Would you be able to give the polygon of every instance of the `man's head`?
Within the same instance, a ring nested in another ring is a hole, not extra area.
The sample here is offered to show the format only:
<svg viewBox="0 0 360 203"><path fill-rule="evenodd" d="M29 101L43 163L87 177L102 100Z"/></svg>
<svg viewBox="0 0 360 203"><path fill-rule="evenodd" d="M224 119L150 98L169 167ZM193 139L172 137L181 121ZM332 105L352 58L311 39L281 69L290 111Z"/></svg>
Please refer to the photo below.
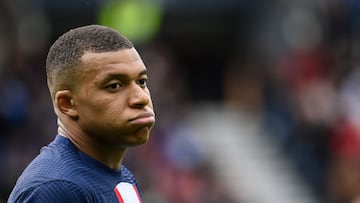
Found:
<svg viewBox="0 0 360 203"><path fill-rule="evenodd" d="M149 90L147 86L147 72L144 63L131 42L114 30L107 27L96 25L91 25L71 30L63 35L54 43L49 52L46 65L49 89L52 97L55 111L58 117L60 133L79 140L89 139L94 140L98 143L104 143L123 147L143 144L148 138L149 132L155 121L153 108Z"/></svg>
<svg viewBox="0 0 360 203"><path fill-rule="evenodd" d="M51 47L48 54L46 62L46 70L49 89L53 99L56 91L63 89L70 89L74 88L77 74L81 58L85 52L90 52L97 53L113 51L132 48L133 44L127 39L114 30L108 27L99 25L90 25L71 30L59 37Z"/></svg>

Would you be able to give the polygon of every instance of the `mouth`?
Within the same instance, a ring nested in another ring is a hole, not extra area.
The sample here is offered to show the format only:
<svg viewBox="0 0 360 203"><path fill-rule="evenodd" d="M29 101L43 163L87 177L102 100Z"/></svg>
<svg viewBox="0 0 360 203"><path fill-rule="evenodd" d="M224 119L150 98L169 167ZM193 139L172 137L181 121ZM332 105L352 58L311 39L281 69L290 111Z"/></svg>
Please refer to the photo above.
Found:
<svg viewBox="0 0 360 203"><path fill-rule="evenodd" d="M150 125L152 126L154 124L155 120L155 115L153 113L149 112L144 112L139 114L135 117L131 119L129 119L129 122L133 124L142 125Z"/></svg>

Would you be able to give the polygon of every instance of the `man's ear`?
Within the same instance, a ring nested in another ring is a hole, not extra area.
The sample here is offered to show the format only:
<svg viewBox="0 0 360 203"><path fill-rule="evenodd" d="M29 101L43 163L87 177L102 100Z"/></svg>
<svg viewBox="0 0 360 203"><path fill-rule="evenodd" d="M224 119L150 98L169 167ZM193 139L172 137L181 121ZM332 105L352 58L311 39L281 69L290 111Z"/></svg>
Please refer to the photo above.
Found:
<svg viewBox="0 0 360 203"><path fill-rule="evenodd" d="M74 101L73 96L70 90L60 90L55 93L54 100L55 107L62 113L74 119L76 119L78 118L78 114L75 102Z"/></svg>

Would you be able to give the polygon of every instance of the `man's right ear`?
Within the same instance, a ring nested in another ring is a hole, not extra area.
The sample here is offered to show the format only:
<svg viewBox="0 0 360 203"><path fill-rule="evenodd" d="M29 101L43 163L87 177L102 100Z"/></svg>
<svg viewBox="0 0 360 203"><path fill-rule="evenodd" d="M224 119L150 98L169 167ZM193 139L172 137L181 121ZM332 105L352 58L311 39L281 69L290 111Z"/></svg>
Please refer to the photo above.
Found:
<svg viewBox="0 0 360 203"><path fill-rule="evenodd" d="M57 91L54 96L54 103L56 108L62 113L69 116L70 117L76 119L78 118L78 114L75 102L74 102L72 94L70 90L59 90L61 91Z"/></svg>

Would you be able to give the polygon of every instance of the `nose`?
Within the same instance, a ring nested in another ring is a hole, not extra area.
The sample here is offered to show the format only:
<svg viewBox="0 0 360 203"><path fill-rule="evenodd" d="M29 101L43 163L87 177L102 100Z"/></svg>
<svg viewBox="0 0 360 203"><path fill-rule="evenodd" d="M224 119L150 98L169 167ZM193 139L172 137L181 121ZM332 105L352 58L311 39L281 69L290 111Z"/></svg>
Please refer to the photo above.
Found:
<svg viewBox="0 0 360 203"><path fill-rule="evenodd" d="M129 106L130 106L134 108L142 108L147 105L148 105L151 100L150 95L150 94L147 88L143 88L138 85L139 84L135 84L134 83L133 88L130 89L129 95Z"/></svg>

